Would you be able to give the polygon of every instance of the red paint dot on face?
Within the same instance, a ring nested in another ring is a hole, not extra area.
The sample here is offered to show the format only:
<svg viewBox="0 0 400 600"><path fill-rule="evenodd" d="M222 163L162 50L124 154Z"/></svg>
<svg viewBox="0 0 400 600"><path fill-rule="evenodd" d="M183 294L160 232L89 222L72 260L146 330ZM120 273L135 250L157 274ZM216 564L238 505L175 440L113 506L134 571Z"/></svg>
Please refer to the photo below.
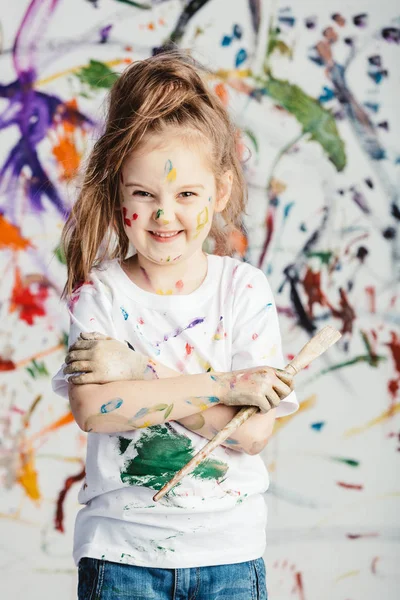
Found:
<svg viewBox="0 0 400 600"><path fill-rule="evenodd" d="M138 216L137 212L136 214L135 212L132 216L133 221L134 220L137 220Z"/></svg>
<svg viewBox="0 0 400 600"><path fill-rule="evenodd" d="M184 285L182 280L178 280L175 285L177 289L181 289L185 286Z"/></svg>

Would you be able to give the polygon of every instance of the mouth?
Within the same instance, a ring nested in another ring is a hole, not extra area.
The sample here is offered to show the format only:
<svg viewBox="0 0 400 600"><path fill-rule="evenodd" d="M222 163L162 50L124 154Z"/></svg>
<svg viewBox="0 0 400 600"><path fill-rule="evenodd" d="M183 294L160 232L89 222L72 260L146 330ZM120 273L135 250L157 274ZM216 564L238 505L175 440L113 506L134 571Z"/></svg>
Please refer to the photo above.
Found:
<svg viewBox="0 0 400 600"><path fill-rule="evenodd" d="M173 231L148 231L148 232L153 239L158 242L164 243L173 241L179 237L183 232L183 230L177 230Z"/></svg>

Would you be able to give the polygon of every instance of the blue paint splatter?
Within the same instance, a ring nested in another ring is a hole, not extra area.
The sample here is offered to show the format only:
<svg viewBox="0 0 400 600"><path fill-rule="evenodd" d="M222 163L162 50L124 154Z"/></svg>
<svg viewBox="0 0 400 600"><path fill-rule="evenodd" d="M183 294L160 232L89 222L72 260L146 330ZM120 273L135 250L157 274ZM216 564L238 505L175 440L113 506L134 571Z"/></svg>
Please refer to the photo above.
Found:
<svg viewBox="0 0 400 600"><path fill-rule="evenodd" d="M123 400L120 398L116 398L101 406L100 412L103 414L109 413L117 409L123 404Z"/></svg>
<svg viewBox="0 0 400 600"><path fill-rule="evenodd" d="M247 53L245 49L243 48L237 52L235 60L235 67L238 68L247 58Z"/></svg>
<svg viewBox="0 0 400 600"><path fill-rule="evenodd" d="M334 90L326 86L323 86L323 92L319 97L319 103L323 103L327 102L331 100L335 97L335 93Z"/></svg>
<svg viewBox="0 0 400 600"><path fill-rule="evenodd" d="M232 41L232 37L228 36L229 35L224 35L221 42L221 46L226 47L230 45Z"/></svg>
<svg viewBox="0 0 400 600"><path fill-rule="evenodd" d="M126 320L127 320L129 316L126 310L121 306L120 308L123 316L125 321Z"/></svg>
<svg viewBox="0 0 400 600"><path fill-rule="evenodd" d="M241 39L242 35L242 29L240 25L239 24L235 24L233 28L233 36L237 39Z"/></svg>
<svg viewBox="0 0 400 600"><path fill-rule="evenodd" d="M141 408L134 416L134 420L139 418L147 414L149 410L148 408Z"/></svg>
<svg viewBox="0 0 400 600"><path fill-rule="evenodd" d="M321 431L325 424L325 422L315 422L310 425L312 429L314 429L316 431Z"/></svg>
<svg viewBox="0 0 400 600"><path fill-rule="evenodd" d="M286 219L288 217L291 210L294 205L294 201L293 201L284 206L284 219Z"/></svg>

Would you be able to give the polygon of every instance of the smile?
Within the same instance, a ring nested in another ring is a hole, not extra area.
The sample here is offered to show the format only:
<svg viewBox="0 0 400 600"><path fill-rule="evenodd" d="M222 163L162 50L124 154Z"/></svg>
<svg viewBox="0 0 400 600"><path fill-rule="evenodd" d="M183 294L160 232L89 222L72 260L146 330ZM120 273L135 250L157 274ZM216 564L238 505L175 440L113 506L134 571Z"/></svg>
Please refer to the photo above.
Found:
<svg viewBox="0 0 400 600"><path fill-rule="evenodd" d="M177 230L179 231L164 231L166 232L160 231L149 231L149 233L153 238L154 239L160 242L172 241L172 240L177 238L182 232L182 230Z"/></svg>

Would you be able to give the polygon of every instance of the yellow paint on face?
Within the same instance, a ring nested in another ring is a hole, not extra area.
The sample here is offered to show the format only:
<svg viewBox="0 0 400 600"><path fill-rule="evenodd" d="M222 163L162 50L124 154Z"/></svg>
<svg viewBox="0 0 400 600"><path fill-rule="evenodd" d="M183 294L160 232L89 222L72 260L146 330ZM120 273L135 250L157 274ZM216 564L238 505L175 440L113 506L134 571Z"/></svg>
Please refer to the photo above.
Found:
<svg viewBox="0 0 400 600"><path fill-rule="evenodd" d="M173 291L172 290L168 290L164 291L159 289L159 290L156 291L156 294L161 295L172 295L173 293Z"/></svg>
<svg viewBox="0 0 400 600"><path fill-rule="evenodd" d="M173 182L176 180L177 174L176 168L172 168L169 172L166 178L167 181L169 182Z"/></svg>
<svg viewBox="0 0 400 600"><path fill-rule="evenodd" d="M197 238L200 234L202 230L208 222L209 218L209 216L208 207L206 206L197 216L197 223L196 230L197 232L194 237Z"/></svg>

